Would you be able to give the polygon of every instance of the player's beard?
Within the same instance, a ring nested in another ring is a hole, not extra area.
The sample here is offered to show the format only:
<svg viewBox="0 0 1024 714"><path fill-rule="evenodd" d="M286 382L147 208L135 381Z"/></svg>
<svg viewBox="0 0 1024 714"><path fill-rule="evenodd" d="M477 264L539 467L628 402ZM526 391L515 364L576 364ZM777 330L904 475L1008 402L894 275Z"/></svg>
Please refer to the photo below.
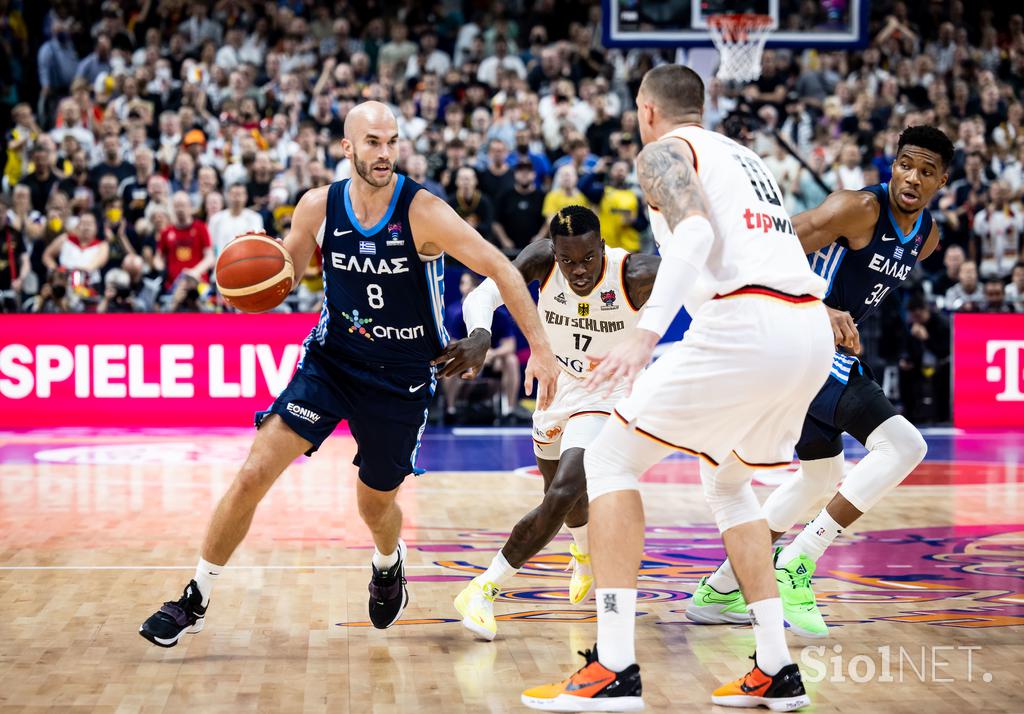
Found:
<svg viewBox="0 0 1024 714"><path fill-rule="evenodd" d="M379 188L383 188L389 184L395 171L396 164L389 161L378 161L371 163L360 160L353 149L353 164L357 174L365 181L372 186ZM385 178L381 179L375 176L373 172L373 167L379 165L386 165L388 166L388 172Z"/></svg>

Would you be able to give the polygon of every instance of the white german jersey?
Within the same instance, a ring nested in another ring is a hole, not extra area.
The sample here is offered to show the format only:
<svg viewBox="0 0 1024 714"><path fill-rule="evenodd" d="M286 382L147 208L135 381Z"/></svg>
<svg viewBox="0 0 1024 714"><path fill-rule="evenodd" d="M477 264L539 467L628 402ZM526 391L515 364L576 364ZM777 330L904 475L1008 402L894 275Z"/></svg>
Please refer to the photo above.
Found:
<svg viewBox="0 0 1024 714"><path fill-rule="evenodd" d="M572 376L581 377L592 369L587 355L604 355L636 326L640 313L631 303L625 287L625 269L628 252L620 248L606 248L603 272L593 291L585 296L579 296L571 289L556 261L541 286L539 294L538 311L553 351L563 370Z"/></svg>
<svg viewBox="0 0 1024 714"><path fill-rule="evenodd" d="M821 298L825 292L826 283L811 271L782 200L782 194L771 173L757 154L723 135L697 126L687 125L669 132L662 138L675 137L688 144L694 155L694 165L709 204L715 240L697 284L687 297L685 307L692 316L699 306L716 295L725 295L748 286L758 286L795 296L812 295ZM658 243L674 239L665 218L652 208L649 212L654 237Z"/></svg>

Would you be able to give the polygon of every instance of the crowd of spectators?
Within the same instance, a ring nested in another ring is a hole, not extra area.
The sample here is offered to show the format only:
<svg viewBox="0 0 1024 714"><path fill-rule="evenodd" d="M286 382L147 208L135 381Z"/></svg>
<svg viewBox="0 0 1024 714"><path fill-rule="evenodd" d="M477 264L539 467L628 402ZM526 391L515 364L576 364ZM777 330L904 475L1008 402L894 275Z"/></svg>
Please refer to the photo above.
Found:
<svg viewBox="0 0 1024 714"><path fill-rule="evenodd" d="M674 50L620 50L601 47L600 2L517 0L488 3L402 1L386 11L377 3L225 0L108 0L102 3L68 0L39 4L0 0L0 122L5 141L0 198L0 310L32 312L223 311L212 270L218 253L235 234L260 230L283 237L302 192L350 175L341 147L343 119L355 103L372 98L393 106L401 136L399 168L444 200L489 240L511 255L546 233L546 220L565 204L584 203L598 211L606 243L633 251L653 250L633 163L640 147L633 97L645 70L681 58ZM888 362L911 374L949 359L933 335L951 310L1024 311L1024 267L1020 253L1024 219L1024 17L997 0L915 3L881 0L871 3L870 43L863 51L767 50L759 80L738 85L709 80L704 123L741 139L765 157L792 213L817 205L829 191L888 180L898 135L904 126L928 123L942 128L957 144L948 182L930 207L942 231L942 249L917 269L895 304L898 319L881 330L880 343L901 346ZM323 298L319 256L314 256L282 310L318 311Z"/></svg>

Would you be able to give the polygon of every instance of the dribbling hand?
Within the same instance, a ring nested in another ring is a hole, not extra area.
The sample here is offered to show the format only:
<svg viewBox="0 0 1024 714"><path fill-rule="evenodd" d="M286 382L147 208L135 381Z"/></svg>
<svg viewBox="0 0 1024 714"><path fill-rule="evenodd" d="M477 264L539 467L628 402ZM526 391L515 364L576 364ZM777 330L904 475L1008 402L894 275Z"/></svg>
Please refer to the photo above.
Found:
<svg viewBox="0 0 1024 714"><path fill-rule="evenodd" d="M591 391L603 390L603 396L609 396L619 384L624 383L631 386L641 371L650 363L654 349L660 338L655 332L638 328L631 337L620 343L605 356L588 356L592 363L597 365L584 382L584 387Z"/></svg>
<svg viewBox="0 0 1024 714"><path fill-rule="evenodd" d="M554 399L557 387L557 380L559 369L553 354L548 347L540 351L532 350L525 372L525 391L528 396L533 393L533 381L537 381L537 409L543 410L549 408Z"/></svg>

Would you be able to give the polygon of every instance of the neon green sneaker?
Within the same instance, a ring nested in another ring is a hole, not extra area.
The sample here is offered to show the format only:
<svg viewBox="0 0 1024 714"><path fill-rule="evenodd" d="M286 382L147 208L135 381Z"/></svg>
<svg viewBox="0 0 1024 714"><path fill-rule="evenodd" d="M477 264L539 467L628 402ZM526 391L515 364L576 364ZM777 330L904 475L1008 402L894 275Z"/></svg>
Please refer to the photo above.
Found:
<svg viewBox="0 0 1024 714"><path fill-rule="evenodd" d="M705 577L700 580L685 613L687 618L697 624L711 625L716 624L749 624L750 618L744 598L738 589L727 593L720 593L707 583L709 577Z"/></svg>
<svg viewBox="0 0 1024 714"><path fill-rule="evenodd" d="M816 566L815 562L802 553L782 566L776 562L775 572L783 607L785 620L793 634L811 638L822 638L827 636L828 628L817 606L815 595L811 587L811 582ZM775 555L776 560L782 549L777 547Z"/></svg>
<svg viewBox="0 0 1024 714"><path fill-rule="evenodd" d="M493 612L494 600L500 589L492 582L479 582L475 579L454 599L454 606L463 617L462 625L482 639L489 641L493 640L496 635L496 623Z"/></svg>

